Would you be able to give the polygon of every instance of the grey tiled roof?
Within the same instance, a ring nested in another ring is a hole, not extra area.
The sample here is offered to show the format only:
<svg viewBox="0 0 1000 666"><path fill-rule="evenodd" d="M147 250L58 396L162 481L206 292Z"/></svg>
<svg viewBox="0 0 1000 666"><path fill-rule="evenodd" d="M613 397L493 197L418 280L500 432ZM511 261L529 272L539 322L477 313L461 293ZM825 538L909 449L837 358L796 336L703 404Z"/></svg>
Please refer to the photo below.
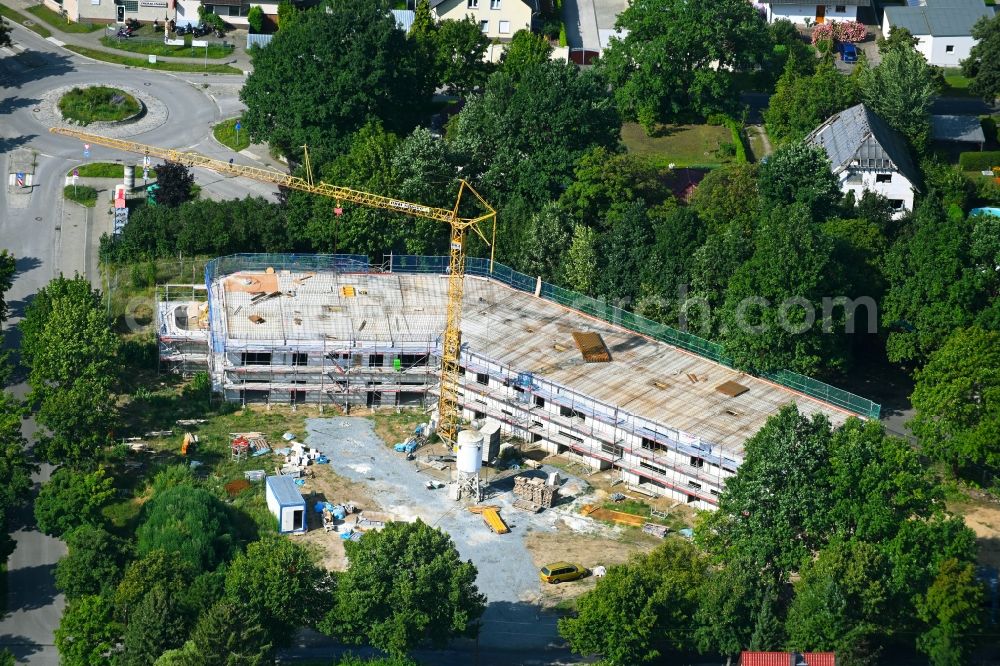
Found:
<svg viewBox="0 0 1000 666"><path fill-rule="evenodd" d="M885 7L885 13L890 27L903 27L915 35L929 35L938 37L961 36L969 36L973 25L982 17L992 17L994 13L993 9L985 6L981 0L941 0L937 2L930 0L928 6L913 6Z"/></svg>
<svg viewBox="0 0 1000 666"><path fill-rule="evenodd" d="M893 130L880 118L862 103L832 116L806 137L806 142L823 148L830 158L835 174L852 165L868 168L891 169L903 174L912 183L919 182L919 173L911 160L906 142L899 133Z"/></svg>

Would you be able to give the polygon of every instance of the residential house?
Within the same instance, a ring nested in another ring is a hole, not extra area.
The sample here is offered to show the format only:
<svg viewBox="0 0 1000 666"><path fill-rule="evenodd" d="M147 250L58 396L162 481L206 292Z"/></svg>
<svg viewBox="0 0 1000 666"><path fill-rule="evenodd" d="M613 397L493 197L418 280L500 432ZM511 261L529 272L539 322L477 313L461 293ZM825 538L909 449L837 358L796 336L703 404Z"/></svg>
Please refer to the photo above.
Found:
<svg viewBox="0 0 1000 666"><path fill-rule="evenodd" d="M917 48L932 66L957 67L963 59L967 59L976 40L971 37L971 28L981 18L994 16L994 10L984 4L983 0L916 0L914 5L885 7L882 27L884 35L889 35L894 27L906 28L918 41Z"/></svg>
<svg viewBox="0 0 1000 666"><path fill-rule="evenodd" d="M438 20L462 20L470 16L479 24L483 33L492 40L509 41L518 30L531 28L532 16L537 12L533 0L431 0L431 8Z"/></svg>
<svg viewBox="0 0 1000 666"><path fill-rule="evenodd" d="M764 6L768 23L772 23L779 20L788 20L793 23L805 25L814 23L818 24L830 21L852 21L857 20L858 7L867 7L871 5L871 0L835 0L835 4L812 4L804 3L800 0L765 0Z"/></svg>
<svg viewBox="0 0 1000 666"><path fill-rule="evenodd" d="M865 191L881 194L890 201L898 217L913 208L914 193L919 182L919 174L911 159L905 139L862 103L832 116L805 138L806 142L824 149L831 162L833 173L838 176L841 189L845 194L850 191L859 199Z"/></svg>
<svg viewBox="0 0 1000 666"><path fill-rule="evenodd" d="M175 17L176 13L174 0L43 0L43 5L65 16L69 21L107 24L124 23L126 19L135 19L147 24L157 20L164 22Z"/></svg>

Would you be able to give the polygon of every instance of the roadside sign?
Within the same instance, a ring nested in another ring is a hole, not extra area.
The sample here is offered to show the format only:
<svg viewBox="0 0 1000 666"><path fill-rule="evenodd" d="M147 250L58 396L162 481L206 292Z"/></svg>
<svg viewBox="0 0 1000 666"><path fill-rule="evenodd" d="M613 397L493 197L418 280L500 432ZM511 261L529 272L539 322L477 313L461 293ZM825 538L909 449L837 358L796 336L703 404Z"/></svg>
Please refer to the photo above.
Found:
<svg viewBox="0 0 1000 666"><path fill-rule="evenodd" d="M150 164L150 159L148 155L143 156L143 162L144 168L148 168Z"/></svg>
<svg viewBox="0 0 1000 666"><path fill-rule="evenodd" d="M142 176L144 180L148 179L148 170L147 168L143 168L143 171Z"/></svg>
<svg viewBox="0 0 1000 666"><path fill-rule="evenodd" d="M73 177L78 177L79 175L78 169L76 168L74 168L73 173L72 172Z"/></svg>
<svg viewBox="0 0 1000 666"><path fill-rule="evenodd" d="M16 172L16 186L22 189L25 185L25 172Z"/></svg>
<svg viewBox="0 0 1000 666"><path fill-rule="evenodd" d="M237 131L241 129L241 122L238 120L237 120L234 127Z"/></svg>
<svg viewBox="0 0 1000 666"><path fill-rule="evenodd" d="M77 185L79 176L78 177L78 173L74 170L73 177L72 175L73 185L76 186Z"/></svg>
<svg viewBox="0 0 1000 666"><path fill-rule="evenodd" d="M88 158L90 157L90 153L89 149L85 149L83 153L84 158Z"/></svg>
<svg viewBox="0 0 1000 666"><path fill-rule="evenodd" d="M148 55L148 60L149 64L156 64L157 60L157 56L152 54Z"/></svg>
<svg viewBox="0 0 1000 666"><path fill-rule="evenodd" d="M90 144L86 143L84 145L84 149L85 151L89 151L90 147Z"/></svg>

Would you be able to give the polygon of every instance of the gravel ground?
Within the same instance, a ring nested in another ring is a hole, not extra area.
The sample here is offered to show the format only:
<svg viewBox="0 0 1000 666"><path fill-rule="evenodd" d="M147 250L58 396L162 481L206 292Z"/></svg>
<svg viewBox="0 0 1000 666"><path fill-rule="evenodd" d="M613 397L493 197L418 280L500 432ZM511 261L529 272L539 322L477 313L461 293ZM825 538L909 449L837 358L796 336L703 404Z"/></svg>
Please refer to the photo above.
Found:
<svg viewBox="0 0 1000 666"><path fill-rule="evenodd" d="M467 511L464 503L448 500L445 488L429 491L424 484L429 477L419 472L415 462L409 462L386 446L374 433L371 422L364 418L339 418L307 420L307 444L327 454L336 473L349 479L364 483L385 511L393 513L398 519L410 521L418 518L449 533L462 557L473 560L478 570L477 586L487 597L489 606L483 619L480 646L506 648L515 640L519 647L546 646L563 643L557 634L554 615L541 611L538 605L541 593L537 570L524 543L525 534L530 530L556 530L560 522L575 531L613 537L617 530L579 516L574 509L586 500L589 487L578 479L566 479L560 494L577 496L555 508L531 515L511 507L513 480L509 477L496 483L496 492L487 501L502 507L501 514L512 531L504 535L493 534L478 516ZM557 470L544 468L538 474Z"/></svg>

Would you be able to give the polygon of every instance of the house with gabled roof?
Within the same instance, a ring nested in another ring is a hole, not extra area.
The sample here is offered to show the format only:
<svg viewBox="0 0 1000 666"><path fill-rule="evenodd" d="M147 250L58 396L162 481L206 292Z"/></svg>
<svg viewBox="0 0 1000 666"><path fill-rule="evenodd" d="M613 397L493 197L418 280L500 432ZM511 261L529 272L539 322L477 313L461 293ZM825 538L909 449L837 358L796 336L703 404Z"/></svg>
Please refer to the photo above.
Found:
<svg viewBox="0 0 1000 666"><path fill-rule="evenodd" d="M805 138L806 143L822 148L830 159L833 172L838 177L843 193L852 192L859 201L864 192L873 192L888 198L898 217L913 209L914 194L920 181L919 172L912 161L906 140L863 103L833 115Z"/></svg>
<svg viewBox="0 0 1000 666"><path fill-rule="evenodd" d="M898 27L907 29L917 40L916 48L927 60L929 64L937 66L957 67L961 61L969 57L971 49L977 41L970 35L973 25L982 18L991 18L994 14L994 8L986 6L982 0L913 0L905 6L885 6L882 25L883 33L888 36L892 30Z"/></svg>
<svg viewBox="0 0 1000 666"><path fill-rule="evenodd" d="M526 29L530 31L533 14L537 12L534 0L430 0L431 9L438 20L461 20L471 16L479 25L483 33L492 40L509 41L518 30Z"/></svg>

